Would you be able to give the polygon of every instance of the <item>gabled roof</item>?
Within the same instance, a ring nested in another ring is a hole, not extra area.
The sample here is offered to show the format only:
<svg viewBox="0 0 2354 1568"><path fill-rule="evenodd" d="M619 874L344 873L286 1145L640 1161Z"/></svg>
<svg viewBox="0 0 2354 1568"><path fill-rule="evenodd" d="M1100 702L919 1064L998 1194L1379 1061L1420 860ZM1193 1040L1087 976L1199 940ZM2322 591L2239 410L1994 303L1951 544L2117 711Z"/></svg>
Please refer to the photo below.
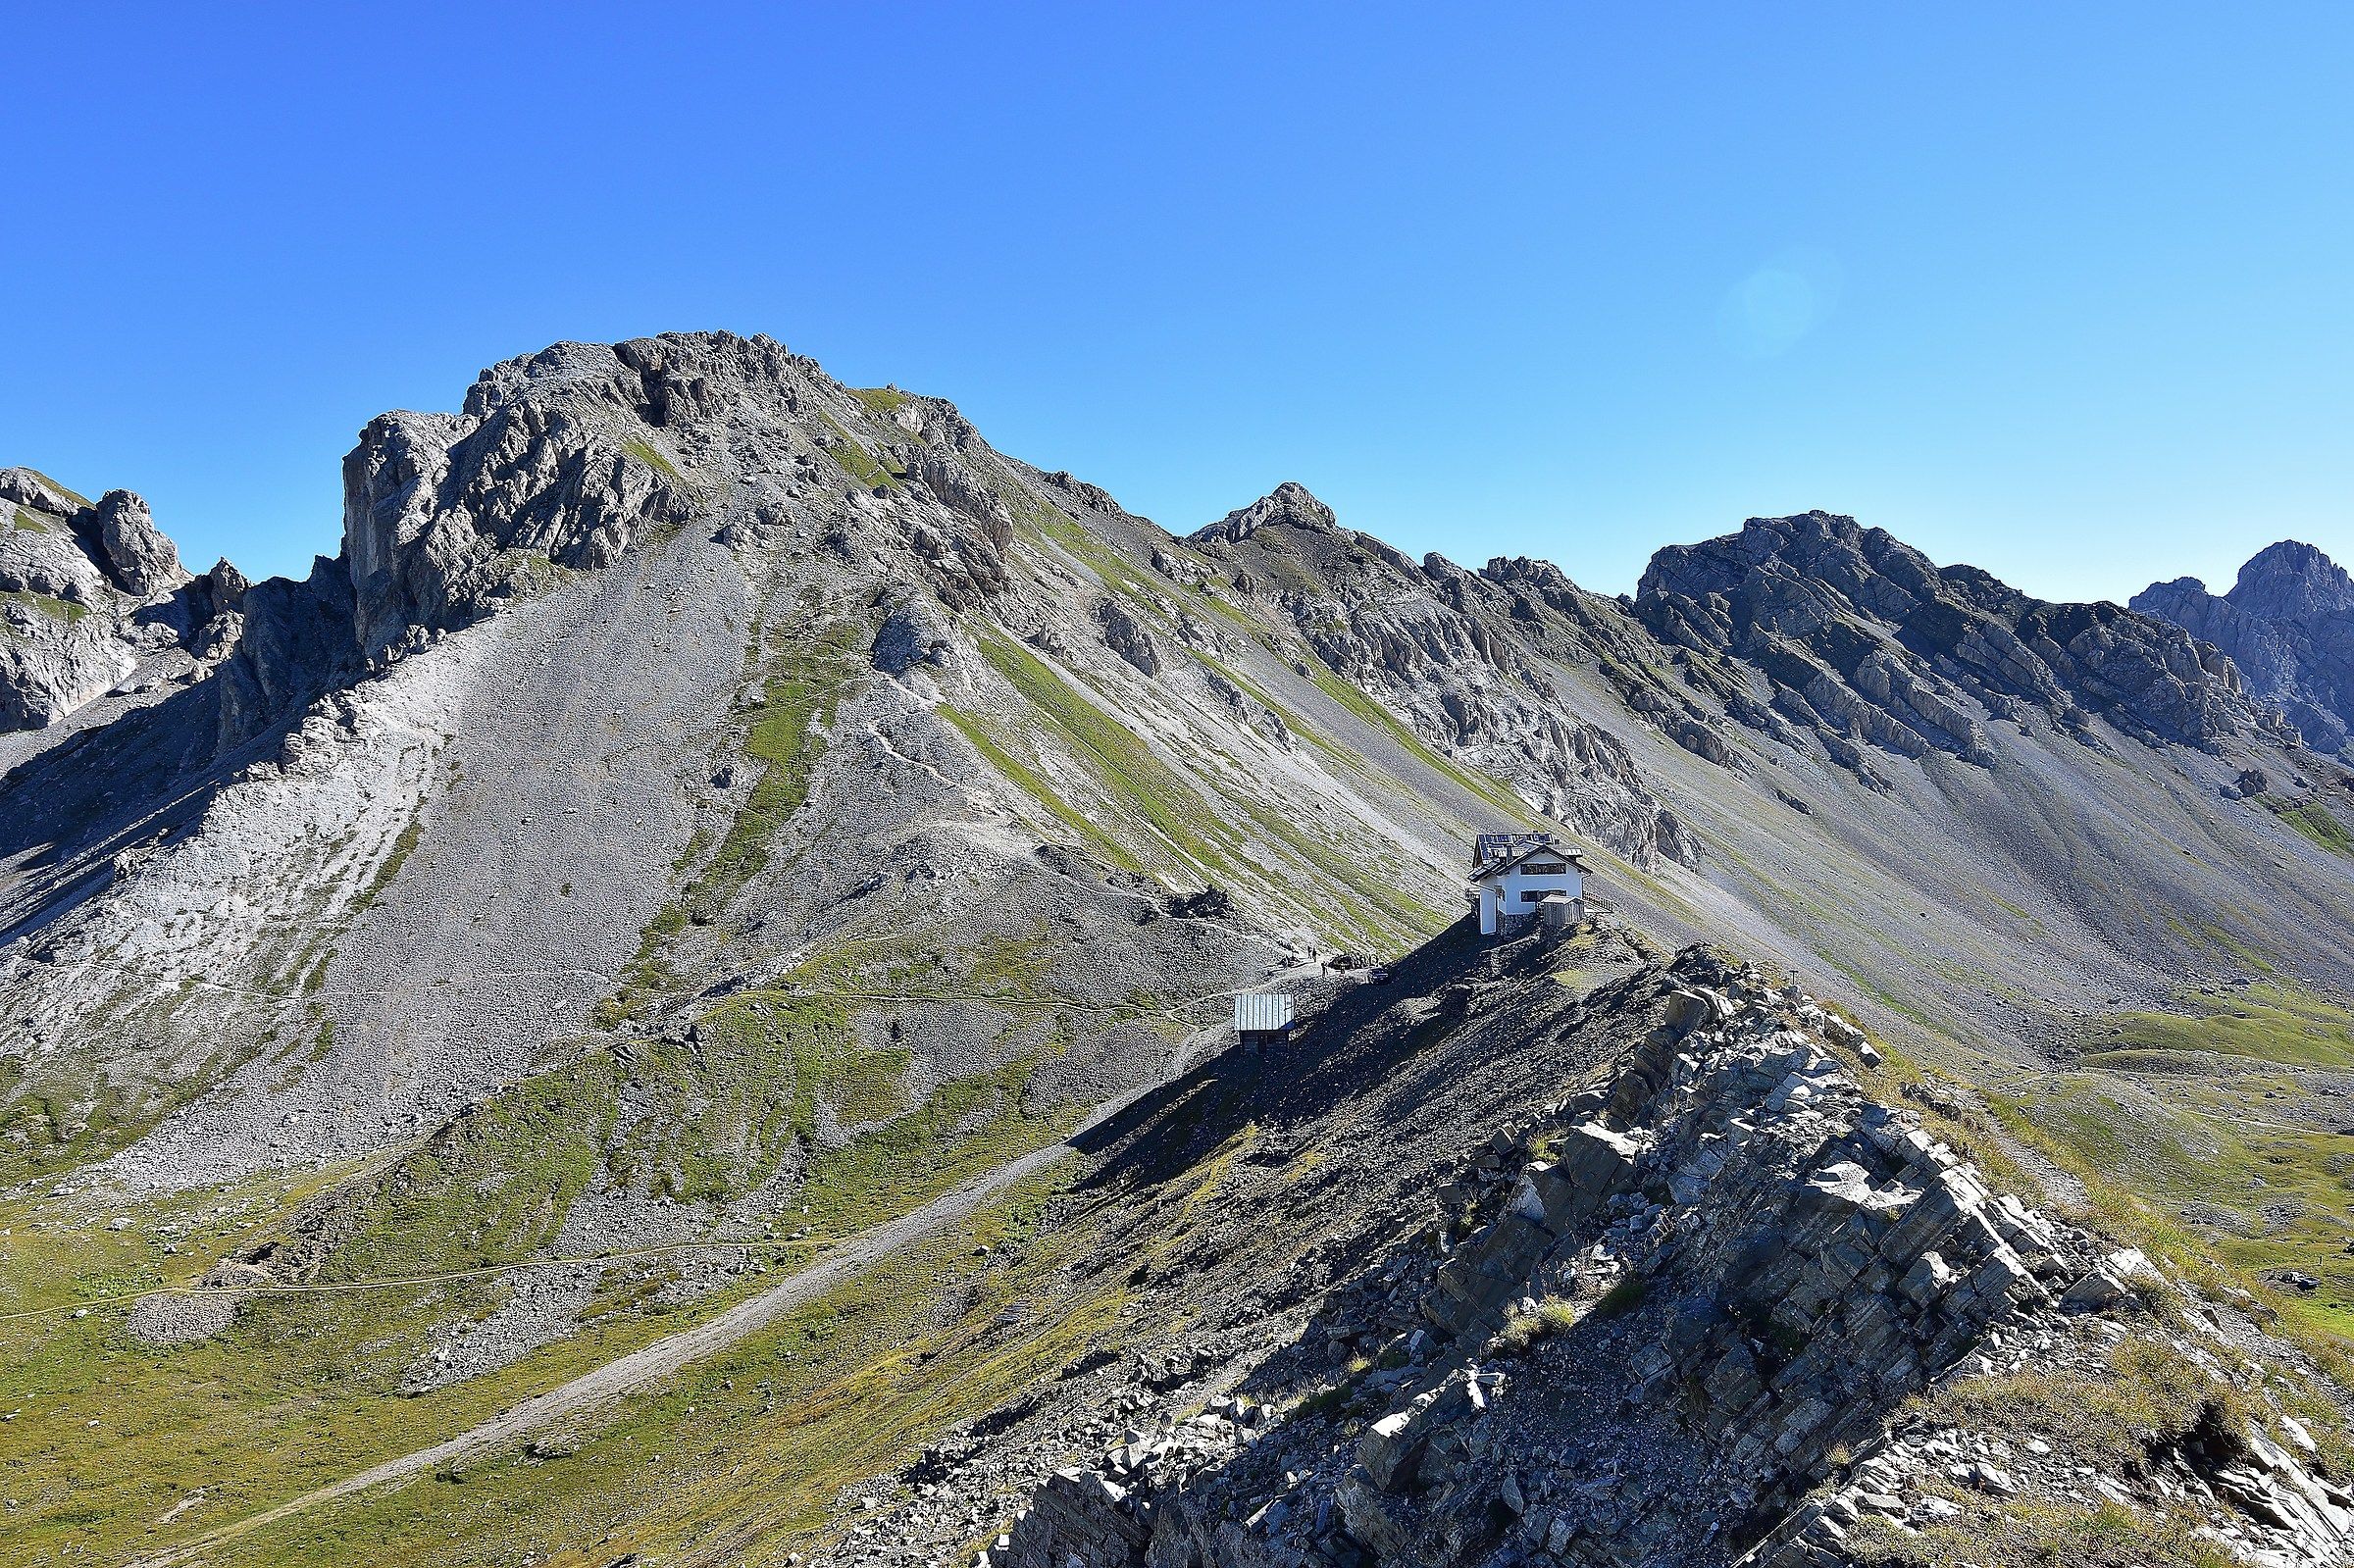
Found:
<svg viewBox="0 0 2354 1568"><path fill-rule="evenodd" d="M1591 870L1579 851L1546 839L1526 844L1507 856L1474 869L1470 879L1476 883L1492 880L1519 866L1526 860L1549 853L1560 856L1582 875Z"/></svg>

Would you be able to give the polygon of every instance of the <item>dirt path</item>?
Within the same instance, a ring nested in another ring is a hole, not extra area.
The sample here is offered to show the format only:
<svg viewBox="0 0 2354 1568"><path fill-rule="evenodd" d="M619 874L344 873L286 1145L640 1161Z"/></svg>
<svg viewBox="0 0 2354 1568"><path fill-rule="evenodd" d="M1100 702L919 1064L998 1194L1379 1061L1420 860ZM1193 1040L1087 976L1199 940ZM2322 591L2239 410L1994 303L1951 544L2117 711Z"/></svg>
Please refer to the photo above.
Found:
<svg viewBox="0 0 2354 1568"><path fill-rule="evenodd" d="M1044 1170L1074 1150L1079 1137L1219 1048L1223 1028L1195 1035L1174 1054L1163 1078L1097 1108L1068 1138L1003 1164L922 1206L839 1244L823 1259L704 1322L619 1357L440 1442L387 1460L166 1550L135 1560L128 1568L167 1568L200 1560L220 1546L258 1529L377 1486L406 1478L500 1444L583 1409L604 1404L750 1336L899 1248L947 1223L969 1215L993 1192ZM1305 968L1273 977L1265 984L1275 985L1305 972Z"/></svg>

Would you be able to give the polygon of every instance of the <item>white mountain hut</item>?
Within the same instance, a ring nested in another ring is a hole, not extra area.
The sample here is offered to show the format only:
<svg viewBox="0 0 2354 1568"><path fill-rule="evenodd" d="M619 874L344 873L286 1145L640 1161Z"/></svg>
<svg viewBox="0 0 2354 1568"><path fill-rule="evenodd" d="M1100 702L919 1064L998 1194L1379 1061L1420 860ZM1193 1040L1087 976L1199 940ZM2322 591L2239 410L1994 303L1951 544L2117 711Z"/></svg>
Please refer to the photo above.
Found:
<svg viewBox="0 0 2354 1568"><path fill-rule="evenodd" d="M1589 868L1578 851L1559 844L1549 833L1480 835L1475 843L1469 895L1477 904L1481 935L1493 936L1518 929L1537 916L1547 898L1560 896L1568 903L1567 921L1583 917L1583 878Z"/></svg>

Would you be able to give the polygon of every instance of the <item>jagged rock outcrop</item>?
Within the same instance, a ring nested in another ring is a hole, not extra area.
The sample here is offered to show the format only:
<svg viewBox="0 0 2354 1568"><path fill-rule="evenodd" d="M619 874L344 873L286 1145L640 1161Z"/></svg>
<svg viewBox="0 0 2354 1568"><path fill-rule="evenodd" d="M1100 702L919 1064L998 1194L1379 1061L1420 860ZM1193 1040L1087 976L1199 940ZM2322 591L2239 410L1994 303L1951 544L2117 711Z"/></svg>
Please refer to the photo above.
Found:
<svg viewBox="0 0 2354 1568"><path fill-rule="evenodd" d="M531 590L547 569L591 570L607 565L644 531L687 521L693 499L668 460L634 430L694 397L705 382L647 386L641 371L618 350L564 344L486 374L471 388L461 415L389 414L370 423L345 464L344 552L354 595L355 634L362 655L376 659L404 643L466 624L497 602ZM575 394L559 401L529 394L537 380L571 384ZM595 387L593 396L580 396L582 382Z"/></svg>
<svg viewBox="0 0 2354 1568"><path fill-rule="evenodd" d="M2096 714L2131 736L2213 749L2226 738L2270 733L2277 728L2250 702L2229 660L2169 624L2106 604L2058 605L2035 600L1970 566L1937 567L1879 529L1861 529L1852 519L1816 512L1778 519L1751 519L1739 533L1657 552L1641 582L1634 610L1661 639L1708 659L1730 655L1758 671L1766 704L1855 768L1858 742L1914 758L1938 749L1986 765L1995 761L1985 725L2037 710L2062 730L2081 734Z"/></svg>
<svg viewBox="0 0 2354 1568"><path fill-rule="evenodd" d="M133 677L144 662L194 639L210 621L210 602L175 605L170 597L189 581L171 542L155 528L144 500L126 490L110 491L95 504L85 503L29 469L0 469L0 730L37 729L57 722Z"/></svg>
<svg viewBox="0 0 2354 1568"><path fill-rule="evenodd" d="M2264 549L2244 564L2232 588L2222 596L2210 592L2199 579L2188 577L2153 583L2129 601L2134 610L2171 622L2229 655L2251 692L2277 707L2314 750L2333 755L2344 751L2354 723L2354 578L2314 546L2285 539Z"/></svg>
<svg viewBox="0 0 2354 1568"><path fill-rule="evenodd" d="M175 547L156 528L144 499L126 490L109 491L83 518L77 518L77 531L85 532L93 547L93 553L121 592L144 601L186 581Z"/></svg>
<svg viewBox="0 0 2354 1568"><path fill-rule="evenodd" d="M1164 665L1160 649L1150 629L1117 599L1107 599L1099 607L1098 616L1105 644L1143 674L1151 676L1159 674Z"/></svg>

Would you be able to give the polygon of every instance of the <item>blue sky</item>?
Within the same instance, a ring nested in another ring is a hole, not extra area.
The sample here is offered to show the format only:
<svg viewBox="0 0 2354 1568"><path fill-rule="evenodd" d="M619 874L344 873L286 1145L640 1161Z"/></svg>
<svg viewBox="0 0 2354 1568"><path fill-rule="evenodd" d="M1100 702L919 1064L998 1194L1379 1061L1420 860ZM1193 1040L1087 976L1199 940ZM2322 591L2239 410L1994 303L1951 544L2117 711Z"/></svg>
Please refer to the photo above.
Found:
<svg viewBox="0 0 2354 1568"><path fill-rule="evenodd" d="M953 398L1001 450L1080 474L1181 531L1296 478L1357 526L1413 551L1545 554L1592 587L1630 589L1652 548L1812 505L1845 512L2050 597L2124 597L2154 577L2195 573L2221 585L2255 547L2289 534L2354 558L2354 9L2340 5L994 6L43 6L1 0L9 39L8 242L0 247L0 462L31 463L83 489L137 488L197 566L225 552L253 572L301 570L339 531L339 459L366 419L387 407L453 408L482 365L554 341L711 327L772 333L854 384L893 383Z"/></svg>

